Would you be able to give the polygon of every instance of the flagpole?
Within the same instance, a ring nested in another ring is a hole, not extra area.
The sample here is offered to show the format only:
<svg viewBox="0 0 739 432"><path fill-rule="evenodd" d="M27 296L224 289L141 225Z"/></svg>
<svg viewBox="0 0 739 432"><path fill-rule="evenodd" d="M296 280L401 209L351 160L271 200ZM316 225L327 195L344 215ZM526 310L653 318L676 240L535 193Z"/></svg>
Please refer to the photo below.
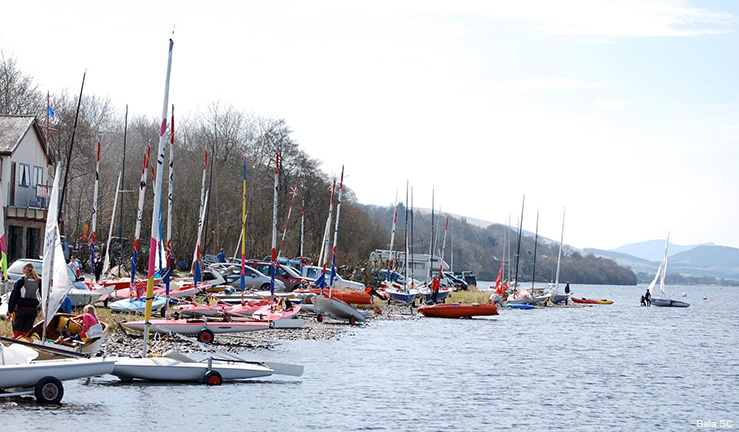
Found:
<svg viewBox="0 0 739 432"><path fill-rule="evenodd" d="M167 116L169 92L172 58L173 41L170 38L169 43L168 59L165 85L163 109L159 141L157 162L156 179L154 187L154 205L152 211L152 218L148 274L146 297L145 322L143 355L145 358L147 350L151 312L152 306L155 269L155 256L153 252L157 249L157 220L161 211L161 197L163 178L163 170L166 146Z"/></svg>

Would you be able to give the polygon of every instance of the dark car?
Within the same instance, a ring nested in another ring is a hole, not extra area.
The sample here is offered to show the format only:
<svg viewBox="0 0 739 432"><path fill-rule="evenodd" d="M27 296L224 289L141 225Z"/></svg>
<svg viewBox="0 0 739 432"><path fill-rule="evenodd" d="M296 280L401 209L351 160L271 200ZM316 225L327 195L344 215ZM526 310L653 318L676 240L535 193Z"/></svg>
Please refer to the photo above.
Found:
<svg viewBox="0 0 739 432"><path fill-rule="evenodd" d="M292 291L299 288L307 288L310 279L301 276L297 271L290 266L278 263L275 278L278 279L284 283L287 291ZM271 276L272 270L272 266L270 262L261 261L246 261L245 264L268 276Z"/></svg>
<svg viewBox="0 0 739 432"><path fill-rule="evenodd" d="M442 284L451 287L455 288L457 290L466 290L470 287L465 281L461 279L456 277L453 273L449 272L443 272L446 280L442 280Z"/></svg>

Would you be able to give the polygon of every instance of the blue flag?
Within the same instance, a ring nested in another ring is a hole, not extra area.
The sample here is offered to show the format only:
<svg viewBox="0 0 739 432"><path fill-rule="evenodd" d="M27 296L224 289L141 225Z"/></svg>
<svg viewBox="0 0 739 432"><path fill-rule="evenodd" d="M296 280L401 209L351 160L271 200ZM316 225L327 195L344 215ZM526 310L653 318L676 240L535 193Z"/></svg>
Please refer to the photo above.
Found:
<svg viewBox="0 0 739 432"><path fill-rule="evenodd" d="M48 113L49 117L54 118L54 112L51 106L48 106Z"/></svg>

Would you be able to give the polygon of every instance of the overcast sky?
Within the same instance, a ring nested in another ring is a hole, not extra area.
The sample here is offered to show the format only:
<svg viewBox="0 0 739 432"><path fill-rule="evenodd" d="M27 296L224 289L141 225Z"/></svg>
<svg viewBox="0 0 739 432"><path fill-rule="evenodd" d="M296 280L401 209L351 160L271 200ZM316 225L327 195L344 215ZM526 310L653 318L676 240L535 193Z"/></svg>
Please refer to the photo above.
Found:
<svg viewBox="0 0 739 432"><path fill-rule="evenodd" d="M662 238L671 230L671 241L678 244L710 242L739 248L739 200L734 196L739 188L739 120L738 3L731 1L632 1L624 0L496 1L176 1L168 2L34 1L32 8L27 2L0 0L0 50L17 59L20 69L36 78L41 90L78 92L82 73L87 70L85 93L109 96L121 111L126 103L133 113L160 117L168 40L175 25L171 97L179 116L198 111L214 100L257 114L285 118L305 152L322 161L325 172L338 175L342 164L346 164L346 183L364 204L392 205L397 190L403 197L407 179L414 186L416 207L430 207L432 187L441 210L490 221L515 224L525 194L524 230L534 231L536 210L540 211L540 234L558 240L563 206L567 207L565 243L578 247L614 248L626 243Z"/></svg>

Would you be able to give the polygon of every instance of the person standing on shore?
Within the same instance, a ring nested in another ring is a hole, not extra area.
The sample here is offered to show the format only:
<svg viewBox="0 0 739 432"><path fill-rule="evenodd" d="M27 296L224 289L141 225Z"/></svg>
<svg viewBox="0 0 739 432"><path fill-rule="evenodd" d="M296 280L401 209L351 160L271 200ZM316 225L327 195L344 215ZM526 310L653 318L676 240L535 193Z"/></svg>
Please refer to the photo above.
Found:
<svg viewBox="0 0 739 432"><path fill-rule="evenodd" d="M217 256L217 262L220 263L225 263L226 261L226 257L224 249L220 249L219 255L218 253Z"/></svg>
<svg viewBox="0 0 739 432"><path fill-rule="evenodd" d="M13 336L14 340L27 332L33 327L38 311L41 283L41 279L36 273L32 263L28 263L22 267L23 276L15 283L8 302L8 311L10 319L13 324Z"/></svg>
<svg viewBox="0 0 739 432"><path fill-rule="evenodd" d="M96 252L93 266L94 272L95 282L99 282L103 268L104 263L100 253Z"/></svg>
<svg viewBox="0 0 739 432"><path fill-rule="evenodd" d="M73 255L72 257L71 255L70 261L68 265L70 269L72 269L76 277L80 277L80 265L76 258L77 257Z"/></svg>

